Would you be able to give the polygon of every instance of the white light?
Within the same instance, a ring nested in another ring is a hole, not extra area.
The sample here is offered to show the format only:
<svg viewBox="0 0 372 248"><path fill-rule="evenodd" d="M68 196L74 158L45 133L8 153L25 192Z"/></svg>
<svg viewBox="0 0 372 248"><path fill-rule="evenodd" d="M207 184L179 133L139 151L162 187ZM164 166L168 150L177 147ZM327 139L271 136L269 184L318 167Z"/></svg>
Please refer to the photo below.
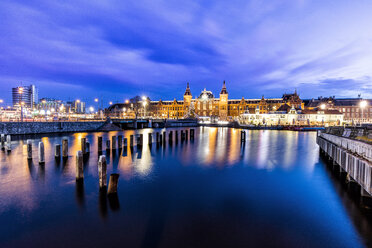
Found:
<svg viewBox="0 0 372 248"><path fill-rule="evenodd" d="M52 107L51 112L55 112L55 109L53 108Z"/></svg>
<svg viewBox="0 0 372 248"><path fill-rule="evenodd" d="M46 113L48 114L46 115L48 115L52 114L51 113L48 109Z"/></svg>
<svg viewBox="0 0 372 248"><path fill-rule="evenodd" d="M95 108L91 107L89 108L90 112L93 112L95 110L93 109Z"/></svg>
<svg viewBox="0 0 372 248"><path fill-rule="evenodd" d="M325 104L321 104L320 108L323 110L327 107L326 106Z"/></svg>
<svg viewBox="0 0 372 248"><path fill-rule="evenodd" d="M207 94L203 94L202 98L203 100L207 100L208 97Z"/></svg>
<svg viewBox="0 0 372 248"><path fill-rule="evenodd" d="M226 121L218 121L218 124L228 124L230 122Z"/></svg>
<svg viewBox="0 0 372 248"><path fill-rule="evenodd" d="M40 113L41 115L45 115L45 110L41 110Z"/></svg>
<svg viewBox="0 0 372 248"><path fill-rule="evenodd" d="M361 108L365 108L368 104L367 101L364 100L360 102L360 106Z"/></svg>

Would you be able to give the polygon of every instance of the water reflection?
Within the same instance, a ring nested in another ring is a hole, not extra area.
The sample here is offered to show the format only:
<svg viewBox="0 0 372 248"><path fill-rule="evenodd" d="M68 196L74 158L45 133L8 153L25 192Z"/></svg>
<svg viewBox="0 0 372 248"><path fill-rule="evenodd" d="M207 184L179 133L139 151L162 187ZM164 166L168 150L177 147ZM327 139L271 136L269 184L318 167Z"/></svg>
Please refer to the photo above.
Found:
<svg viewBox="0 0 372 248"><path fill-rule="evenodd" d="M175 226L191 225L193 229L200 218L207 223L215 222L214 230L219 230L214 237L220 237L223 232L235 233L238 237L248 237L252 230L244 231L248 226L265 225L258 230L264 230L267 224L274 229L271 233L280 232L275 226L288 230L283 225L283 217L293 232L298 229L317 240L324 225L331 230L338 230L341 237L352 237L353 243L358 245L358 239L349 216L342 211L345 206L362 236L370 235L371 225L358 208L348 203L349 197L344 195L336 197L328 183L329 177L323 175L323 163L318 156L318 148L315 143L315 133L301 133L285 131L258 131L246 130L246 142L240 143L240 129L202 127L195 130L195 140L181 140L179 130L177 142L175 129L150 129L103 133L89 133L44 137L36 137L32 139L34 160L28 161L25 140L14 141L12 153L7 155L5 151L0 151L0 221L5 219L1 214L11 210L17 213L13 220L17 226L23 221L17 216L24 214L32 221L38 223L37 219L45 213L40 213L42 206L47 205L63 216L67 211L66 218L82 218L81 209L91 222L93 227L100 228L99 222L104 218L107 225L114 224L121 227L138 229L139 237L146 236L144 243L158 243L162 241L158 234L162 233L167 237L176 233L181 237L189 237L190 233L177 233ZM106 155L108 179L111 173L120 173L118 194L107 196L106 190L98 190L98 165L97 138L102 135L104 148L107 140L120 135L128 139L128 146L124 146L122 150L105 150L101 153ZM84 159L84 181L75 181L76 154L81 148L81 138L86 138L91 145L91 151ZM62 138L67 138L69 143L69 157L65 159L54 159L54 145L62 143ZM40 140L45 144L46 163L43 167L38 164L37 145ZM144 134L143 146L129 146L130 135ZM166 142L156 143L156 132L166 132ZM148 145L148 132L153 132L153 145ZM251 224L243 225L238 220L248 218ZM332 223L336 220L346 225L340 228ZM54 212L44 207L46 216L51 216ZM313 210L322 217L318 220L309 209ZM173 142L169 140L169 130L173 130ZM327 215L332 206L337 213ZM54 225L63 225L63 221L55 221ZM315 226L311 231L306 226ZM11 237L9 230L3 231ZM98 222L91 221L98 217ZM76 205L80 211L75 211ZM206 227L200 229L205 232Z"/></svg>

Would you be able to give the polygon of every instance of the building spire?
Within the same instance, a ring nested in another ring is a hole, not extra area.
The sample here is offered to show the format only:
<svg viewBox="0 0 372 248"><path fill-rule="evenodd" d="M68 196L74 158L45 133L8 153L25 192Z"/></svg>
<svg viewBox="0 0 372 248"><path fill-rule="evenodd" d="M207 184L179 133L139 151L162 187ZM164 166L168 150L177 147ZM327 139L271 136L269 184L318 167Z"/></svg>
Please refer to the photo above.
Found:
<svg viewBox="0 0 372 248"><path fill-rule="evenodd" d="M226 87L225 80L223 82L223 86L221 90L220 94L228 94Z"/></svg>
<svg viewBox="0 0 372 248"><path fill-rule="evenodd" d="M191 97L191 92L189 86L189 82L187 82L187 87L185 92L184 95L190 95Z"/></svg>

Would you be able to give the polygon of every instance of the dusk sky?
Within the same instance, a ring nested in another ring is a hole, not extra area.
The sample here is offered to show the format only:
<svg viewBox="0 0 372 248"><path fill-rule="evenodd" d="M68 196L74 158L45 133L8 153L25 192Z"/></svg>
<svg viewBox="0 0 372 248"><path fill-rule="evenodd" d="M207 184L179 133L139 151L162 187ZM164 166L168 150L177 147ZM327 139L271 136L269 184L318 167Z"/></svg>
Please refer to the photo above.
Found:
<svg viewBox="0 0 372 248"><path fill-rule="evenodd" d="M96 97L108 101L122 101L135 95L146 95L153 99L181 99L188 81L194 98L204 88L211 90L217 96L225 79L230 98L280 97L285 92L293 92L296 88L302 98L311 98L320 96L357 97L359 93L365 98L372 98L372 1L368 0L284 0L176 1L163 1L159 0L137 1L69 0L65 1L1 0L0 5L0 98L10 103L11 97L11 88L21 83L25 85L34 84L39 88L39 97L51 97L65 100L78 98L90 102Z"/></svg>

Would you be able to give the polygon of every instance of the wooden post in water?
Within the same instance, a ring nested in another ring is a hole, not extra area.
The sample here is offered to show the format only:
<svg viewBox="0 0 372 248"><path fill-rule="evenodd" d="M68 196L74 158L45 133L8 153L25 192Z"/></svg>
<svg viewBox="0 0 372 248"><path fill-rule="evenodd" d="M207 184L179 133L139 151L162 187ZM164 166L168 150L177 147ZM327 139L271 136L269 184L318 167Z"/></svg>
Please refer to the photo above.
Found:
<svg viewBox="0 0 372 248"><path fill-rule="evenodd" d="M159 134L159 142L161 146L162 143L162 134Z"/></svg>
<svg viewBox="0 0 372 248"><path fill-rule="evenodd" d="M86 153L86 138L81 138L81 150L84 156Z"/></svg>
<svg viewBox="0 0 372 248"><path fill-rule="evenodd" d="M110 151L111 147L110 146L111 142L110 144L110 140L107 140L106 143L106 151Z"/></svg>
<svg viewBox="0 0 372 248"><path fill-rule="evenodd" d="M118 137L118 147L120 151L122 149L122 145L123 137L124 136L120 135Z"/></svg>
<svg viewBox="0 0 372 248"><path fill-rule="evenodd" d="M185 131L181 130L181 141L183 141L185 139L184 132Z"/></svg>
<svg viewBox="0 0 372 248"><path fill-rule="evenodd" d="M45 157L44 144L43 142L39 142L38 150L39 160L39 164L44 164L45 162Z"/></svg>
<svg viewBox="0 0 372 248"><path fill-rule="evenodd" d="M111 174L109 179L108 192L106 193L110 194L117 193L117 188L118 184L119 174L115 173L114 173L112 174Z"/></svg>
<svg viewBox="0 0 372 248"><path fill-rule="evenodd" d="M27 158L28 160L32 160L32 142L31 140L27 140Z"/></svg>
<svg viewBox="0 0 372 248"><path fill-rule="evenodd" d="M156 143L159 144L159 132L156 132Z"/></svg>
<svg viewBox="0 0 372 248"><path fill-rule="evenodd" d="M62 142L62 154L63 158L67 158L68 156L68 141L67 139L63 139Z"/></svg>
<svg viewBox="0 0 372 248"><path fill-rule="evenodd" d="M134 136L132 135L130 135L130 147L133 147L134 145Z"/></svg>
<svg viewBox="0 0 372 248"><path fill-rule="evenodd" d="M0 141L1 145L1 149L5 149L5 134L1 134Z"/></svg>
<svg viewBox="0 0 372 248"><path fill-rule="evenodd" d="M246 138L246 132L245 131L241 131L241 142L245 142Z"/></svg>
<svg viewBox="0 0 372 248"><path fill-rule="evenodd" d="M106 157L105 155L101 155L99 158L98 165L99 183L99 187L102 188L108 187L107 186L107 166Z"/></svg>
<svg viewBox="0 0 372 248"><path fill-rule="evenodd" d="M98 139L98 153L101 153L103 148L103 141L102 136L99 136Z"/></svg>
<svg viewBox="0 0 372 248"><path fill-rule="evenodd" d="M127 143L127 138L124 138L124 147L126 148L128 144Z"/></svg>
<svg viewBox="0 0 372 248"><path fill-rule="evenodd" d="M55 147L55 158L60 158L61 156L61 145L60 144L56 144Z"/></svg>
<svg viewBox="0 0 372 248"><path fill-rule="evenodd" d="M185 139L188 140L188 130L185 130Z"/></svg>
<svg viewBox="0 0 372 248"><path fill-rule="evenodd" d="M11 136L9 135L7 135L7 151L10 152L11 150Z"/></svg>
<svg viewBox="0 0 372 248"><path fill-rule="evenodd" d="M172 143L173 139L173 131L170 131L169 134L169 143Z"/></svg>
<svg viewBox="0 0 372 248"><path fill-rule="evenodd" d="M178 142L178 130L176 130L175 133L175 141Z"/></svg>
<svg viewBox="0 0 372 248"><path fill-rule="evenodd" d="M163 137L163 143L165 146L166 140L166 131L164 131L163 134L162 139Z"/></svg>
<svg viewBox="0 0 372 248"><path fill-rule="evenodd" d="M88 142L86 142L86 154L88 154L89 156L90 152L90 143Z"/></svg>
<svg viewBox="0 0 372 248"><path fill-rule="evenodd" d="M142 146L143 146L143 134L139 134L139 144L137 145Z"/></svg>
<svg viewBox="0 0 372 248"><path fill-rule="evenodd" d="M83 156L82 151L77 151L76 158L76 180L80 180L84 178L83 169Z"/></svg>
<svg viewBox="0 0 372 248"><path fill-rule="evenodd" d="M112 150L116 150L117 149L116 144L116 136L112 136Z"/></svg>
<svg viewBox="0 0 372 248"><path fill-rule="evenodd" d="M148 144L151 145L152 145L152 133L148 133Z"/></svg>
<svg viewBox="0 0 372 248"><path fill-rule="evenodd" d="M195 131L195 129L190 129L190 139L194 139Z"/></svg>

